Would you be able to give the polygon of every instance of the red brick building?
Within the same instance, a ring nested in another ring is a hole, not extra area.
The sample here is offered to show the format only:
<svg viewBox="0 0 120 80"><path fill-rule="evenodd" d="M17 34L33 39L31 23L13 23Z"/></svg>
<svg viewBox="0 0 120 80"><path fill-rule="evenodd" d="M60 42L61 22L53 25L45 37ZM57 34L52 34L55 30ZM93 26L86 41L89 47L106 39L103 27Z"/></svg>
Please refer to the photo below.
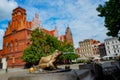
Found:
<svg viewBox="0 0 120 80"><path fill-rule="evenodd" d="M3 39L3 48L4 49L0 50L0 57L4 58L8 57L7 63L8 65L8 67L24 67L25 63L25 62L22 61L21 57L23 53L23 50L28 46L30 42L29 40L30 36L30 32L37 27L38 27L44 31L45 32L51 35L52 36L58 37L58 39L62 41L63 39L69 42L73 45L72 33L71 32L69 27L67 28L66 33L62 38L61 40L61 35L59 38L57 28L56 26L55 29L50 31L45 29L41 27L40 26L39 16L36 13L35 16L31 22L30 20L30 22L26 20L26 10L20 7L17 7L17 8L13 10L12 15L12 20L8 22L8 26L5 32Z"/></svg>

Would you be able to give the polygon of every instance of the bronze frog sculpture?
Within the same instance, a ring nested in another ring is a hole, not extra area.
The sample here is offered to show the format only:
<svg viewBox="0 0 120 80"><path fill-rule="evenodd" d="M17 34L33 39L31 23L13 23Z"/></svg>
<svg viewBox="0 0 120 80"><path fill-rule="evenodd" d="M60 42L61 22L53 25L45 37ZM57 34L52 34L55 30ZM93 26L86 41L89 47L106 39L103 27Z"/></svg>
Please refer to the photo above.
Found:
<svg viewBox="0 0 120 80"><path fill-rule="evenodd" d="M52 70L57 68L56 63L56 62L58 58L58 57L63 53L57 50L55 50L54 53L48 56L42 57L41 58L39 61L39 64L36 66L29 69L29 71L30 73L35 71L37 69L48 69ZM30 72L30 70L31 70L31 71ZM33 71L32 72L32 70L33 70Z"/></svg>

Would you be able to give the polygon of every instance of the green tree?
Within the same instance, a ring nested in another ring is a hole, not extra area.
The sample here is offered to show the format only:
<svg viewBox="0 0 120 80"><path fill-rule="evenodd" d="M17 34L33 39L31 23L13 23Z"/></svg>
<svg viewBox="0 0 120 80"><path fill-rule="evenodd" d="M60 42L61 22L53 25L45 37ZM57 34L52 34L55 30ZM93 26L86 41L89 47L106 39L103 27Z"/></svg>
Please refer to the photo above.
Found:
<svg viewBox="0 0 120 80"><path fill-rule="evenodd" d="M66 54L62 54L59 58L59 60L65 63L72 63L72 60L74 60L78 58L78 55L74 53L68 53Z"/></svg>
<svg viewBox="0 0 120 80"><path fill-rule="evenodd" d="M115 37L119 37L120 38L119 34L120 36L119 30L120 32L120 0L110 0L106 2L104 3L106 4L102 5L101 4L97 7L97 11L101 13L97 16L104 17L105 17L104 26L105 24L105 26L108 30L107 35L110 36Z"/></svg>
<svg viewBox="0 0 120 80"><path fill-rule="evenodd" d="M62 49L60 49L64 52L63 53L59 58L59 60L64 62L65 63L71 63L71 61L76 59L78 57L77 54L74 53L74 49L73 45L70 44L65 41L61 43L65 45L62 45Z"/></svg>
<svg viewBox="0 0 120 80"><path fill-rule="evenodd" d="M45 46L46 48L47 53L53 53L56 49L59 50L60 50L61 44L61 43L56 37L52 37L51 35L46 34L46 41L47 45Z"/></svg>
<svg viewBox="0 0 120 80"><path fill-rule="evenodd" d="M35 64L38 60L39 62L39 59L43 56L45 56L45 47L46 43L45 39L46 41L46 36L42 31L37 28L38 29L36 29L32 31L30 41L33 43L25 49L23 53L22 59L26 62L31 64Z"/></svg>
<svg viewBox="0 0 120 80"><path fill-rule="evenodd" d="M69 43L65 42L67 41L62 41L64 42L61 42L61 49L60 47L61 51L65 52L64 53L68 52L66 53L71 53L72 52L73 54L74 50L74 46Z"/></svg>
<svg viewBox="0 0 120 80"><path fill-rule="evenodd" d="M38 29L36 29L32 31L30 40L32 44L25 49L23 53L22 60L23 58L23 61L27 62L29 64L36 64L39 60L41 57L48 55L52 53L57 49L60 50L61 46L61 42L55 37L50 36L50 35L45 33L41 30L37 28Z"/></svg>

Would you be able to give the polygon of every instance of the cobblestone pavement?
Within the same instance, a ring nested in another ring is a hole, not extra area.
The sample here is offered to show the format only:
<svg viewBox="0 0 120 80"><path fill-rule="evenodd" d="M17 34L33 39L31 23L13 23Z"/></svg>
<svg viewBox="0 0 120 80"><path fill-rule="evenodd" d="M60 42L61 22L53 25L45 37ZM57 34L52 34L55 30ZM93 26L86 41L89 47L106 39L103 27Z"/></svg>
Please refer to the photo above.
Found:
<svg viewBox="0 0 120 80"><path fill-rule="evenodd" d="M28 69L25 69L16 68L12 69L8 69L8 72L5 71L7 70L0 70L0 80L8 80L9 77L17 75L27 74L28 73ZM79 68L78 65L80 64L73 64L75 65L70 65L70 68L73 69L78 69ZM61 65L63 66L57 66L60 68L65 68L65 65Z"/></svg>
<svg viewBox="0 0 120 80"><path fill-rule="evenodd" d="M6 72L0 74L0 80L8 80L9 77L12 76L21 74L28 73L25 69L24 71L20 71L10 72L8 70L7 74Z"/></svg>

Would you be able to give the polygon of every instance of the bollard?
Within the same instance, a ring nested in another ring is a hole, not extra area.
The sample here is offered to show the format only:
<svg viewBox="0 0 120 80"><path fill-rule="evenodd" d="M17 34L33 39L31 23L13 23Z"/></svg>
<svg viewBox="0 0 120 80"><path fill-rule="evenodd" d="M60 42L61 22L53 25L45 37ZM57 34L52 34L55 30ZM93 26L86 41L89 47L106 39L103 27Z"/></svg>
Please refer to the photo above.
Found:
<svg viewBox="0 0 120 80"><path fill-rule="evenodd" d="M70 66L69 65L65 65L65 69L70 69Z"/></svg>
<svg viewBox="0 0 120 80"><path fill-rule="evenodd" d="M5 69L7 74L8 71L8 68Z"/></svg>

